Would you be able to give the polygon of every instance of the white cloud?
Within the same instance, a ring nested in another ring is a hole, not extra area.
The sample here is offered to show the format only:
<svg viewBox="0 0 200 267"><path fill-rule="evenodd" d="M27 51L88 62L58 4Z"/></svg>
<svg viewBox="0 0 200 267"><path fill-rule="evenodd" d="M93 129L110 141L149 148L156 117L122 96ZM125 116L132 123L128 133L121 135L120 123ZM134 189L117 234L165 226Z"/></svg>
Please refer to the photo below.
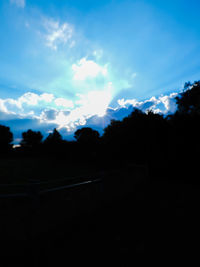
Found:
<svg viewBox="0 0 200 267"><path fill-rule="evenodd" d="M91 91L86 95L78 95L80 96L80 100L76 102L77 104L81 105L81 110L82 110L84 114L93 115L103 116L104 115L111 100L111 92L108 88L108 90L98 91Z"/></svg>
<svg viewBox="0 0 200 267"><path fill-rule="evenodd" d="M19 97L17 101L18 105L22 107L23 104L28 104L26 105L34 106L38 105L39 101L43 101L48 103L52 102L53 98L54 100L54 95L52 94L44 93L40 95L34 93L28 92L26 93L20 97Z"/></svg>
<svg viewBox="0 0 200 267"><path fill-rule="evenodd" d="M119 106L124 107L131 105L136 108L140 109L145 112L146 112L149 110L151 110L156 113L160 113L167 114L175 112L177 107L176 105L175 96L179 93L172 93L169 95L161 96L158 98L154 97L154 96L144 101L138 101L135 99L129 99L125 100L124 98L117 101L119 105ZM163 105L163 108L159 107Z"/></svg>
<svg viewBox="0 0 200 267"><path fill-rule="evenodd" d="M17 112L21 110L21 105L19 101L14 99L9 98L4 100L3 101L4 105L7 111L7 113L12 112Z"/></svg>
<svg viewBox="0 0 200 267"><path fill-rule="evenodd" d="M18 99L18 104L19 102L20 106L25 103L25 104L34 106L37 105L40 98L40 96L34 93L28 92L27 92Z"/></svg>
<svg viewBox="0 0 200 267"><path fill-rule="evenodd" d="M14 99L0 99L0 120L8 120L16 118L18 116L17 113L19 110L19 108L18 108L16 103Z"/></svg>
<svg viewBox="0 0 200 267"><path fill-rule="evenodd" d="M49 103L53 101L54 97L54 95L52 94L44 93L40 95L40 99L44 101Z"/></svg>
<svg viewBox="0 0 200 267"><path fill-rule="evenodd" d="M129 99L125 100L123 97L122 99L118 99L117 101L119 105L119 106L124 107L129 106L127 105L131 105L135 107L137 106L139 102L135 99Z"/></svg>
<svg viewBox="0 0 200 267"><path fill-rule="evenodd" d="M166 109L165 113L170 113L168 112L172 113L175 112L177 107L176 103L175 98L178 94L179 93L172 93L168 96L163 96L159 97L159 99L164 105Z"/></svg>
<svg viewBox="0 0 200 267"><path fill-rule="evenodd" d="M2 99L0 99L0 112L7 113L8 112L6 107L5 106L4 100Z"/></svg>
<svg viewBox="0 0 200 267"><path fill-rule="evenodd" d="M131 105L136 108L140 109L144 111L146 111L151 108L155 107L156 105L160 103L161 102L154 97L153 97L149 99L144 101L138 101L135 99L126 99L128 100L120 99L118 100L118 104L123 107L125 107L129 105Z"/></svg>
<svg viewBox="0 0 200 267"><path fill-rule="evenodd" d="M15 118L25 119L25 118L37 120L40 125L55 125L60 129L65 129L70 132L75 130L79 126L87 124L88 120L93 117L105 119L109 121L110 116L108 111L112 96L113 87L112 83L108 83L102 90L95 90L91 91L86 94L82 94L76 95L79 99L74 103L70 100L63 98L57 98L52 94L45 93L39 94L28 92L16 99L9 98L5 99L0 99L0 120L9 120ZM156 113L160 113L167 114L172 113L176 110L175 97L178 93L173 93L167 96L153 97L144 101L138 101L135 99L118 99L119 108L116 111L117 117L126 115L127 112L117 113L121 107L127 109L127 107L132 106L140 109L144 111L151 110Z"/></svg>
<svg viewBox="0 0 200 267"><path fill-rule="evenodd" d="M73 102L70 100L69 100L62 98L57 98L56 100L55 98L55 103L57 106L61 106L67 108L73 108L74 106Z"/></svg>
<svg viewBox="0 0 200 267"><path fill-rule="evenodd" d="M68 130L69 131L73 131L76 127L81 125L85 125L88 119L93 116L95 115L100 116L104 116L111 100L111 94L110 89L108 84L108 88L102 91L92 91L90 92L86 95L79 95L79 99L76 103L77 107L70 111L60 110L62 111L46 111L42 113L40 117L41 121L42 122L46 121L47 123L48 119L50 123L54 123L57 124L59 129L64 128Z"/></svg>
<svg viewBox="0 0 200 267"><path fill-rule="evenodd" d="M71 40L74 30L72 25L68 23L66 23L60 24L59 21L55 21L52 19L50 19L44 18L43 22L43 26L44 26L47 32L45 35L46 45L52 49L57 51L58 45L63 44L67 44L70 40L69 47L73 47L75 45L75 41L73 40Z"/></svg>
<svg viewBox="0 0 200 267"><path fill-rule="evenodd" d="M73 79L78 81L82 81L87 79L88 78L94 78L100 75L105 76L108 74L107 65L102 66L98 65L95 61L91 60L87 60L86 58L83 58L79 60L77 64L73 64L72 67L72 69L74 73Z"/></svg>
<svg viewBox="0 0 200 267"><path fill-rule="evenodd" d="M10 0L11 5L12 4L16 4L15 5L20 8L24 8L26 4L26 1L24 0Z"/></svg>
<svg viewBox="0 0 200 267"><path fill-rule="evenodd" d="M43 106L43 105L50 104L54 98L54 95L52 94L44 93L39 95L34 93L28 92L16 99L9 98L5 99L0 99L0 111L6 114L15 114L21 116L34 115L34 111L37 108L40 106L44 107ZM34 110L30 110L30 108L33 109L35 109Z"/></svg>

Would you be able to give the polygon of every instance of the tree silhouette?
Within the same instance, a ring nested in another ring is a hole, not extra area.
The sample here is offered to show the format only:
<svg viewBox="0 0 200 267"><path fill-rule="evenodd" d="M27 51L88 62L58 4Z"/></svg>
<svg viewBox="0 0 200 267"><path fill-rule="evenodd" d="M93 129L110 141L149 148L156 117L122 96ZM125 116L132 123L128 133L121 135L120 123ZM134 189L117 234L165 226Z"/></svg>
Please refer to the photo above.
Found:
<svg viewBox="0 0 200 267"><path fill-rule="evenodd" d="M98 132L99 131L94 130L89 127L84 127L82 128L77 130L74 134L75 140L76 138L78 151L79 160L86 160L84 161L93 160L93 162L96 158L99 151L99 148L100 136Z"/></svg>
<svg viewBox="0 0 200 267"><path fill-rule="evenodd" d="M94 145L98 143L100 136L98 131L94 130L89 127L84 127L82 128L77 130L74 134L75 139L81 144L89 145L90 144Z"/></svg>
<svg viewBox="0 0 200 267"><path fill-rule="evenodd" d="M58 132L56 128L54 128L53 132L48 135L44 142L49 145L54 145L58 144L62 142L62 137L60 133Z"/></svg>
<svg viewBox="0 0 200 267"><path fill-rule="evenodd" d="M177 106L178 106L177 111L181 113L198 112L200 112L200 81L197 81L192 84L189 82L185 83L184 90L183 92L179 94L176 98Z"/></svg>
<svg viewBox="0 0 200 267"><path fill-rule="evenodd" d="M23 148L30 149L35 149L33 150L39 149L40 144L41 145L43 137L40 131L33 131L30 129L27 131L22 133L22 139L20 143Z"/></svg>
<svg viewBox="0 0 200 267"><path fill-rule="evenodd" d="M200 131L199 127L200 121L200 81L197 81L192 84L189 82L185 83L184 91L176 97L177 107L177 111L173 114L167 117L169 124L169 130L170 134L168 135L169 143L168 151L171 156L168 160L177 172L177 177L185 177L184 179L188 180L188 179L192 180L197 175L191 175L198 171L198 155L200 148L200 140L199 142Z"/></svg>
<svg viewBox="0 0 200 267"><path fill-rule="evenodd" d="M145 161L146 150L147 132L146 114L136 108L128 117L126 117L121 121L112 120L110 125L107 126L104 130L103 138L104 144L108 151L107 156L111 160L128 161L126 160L137 161Z"/></svg>
<svg viewBox="0 0 200 267"><path fill-rule="evenodd" d="M62 152L64 147L63 146L64 142L65 143L63 139L62 138L61 134L58 132L56 128L54 128L53 132L49 134L45 140L44 141L44 148L46 151L46 152L50 153L54 153L59 151L60 153Z"/></svg>
<svg viewBox="0 0 200 267"><path fill-rule="evenodd" d="M127 117L120 121L113 120L104 130L103 138L105 146L108 150L107 155L112 159L116 160L117 158L120 160L131 161L145 163L149 162L149 159L156 161L157 160L161 160L163 154L163 150L165 146L165 142L164 140L167 136L167 122L162 115L154 114L151 110L147 114L138 109L134 109L134 111Z"/></svg>
<svg viewBox="0 0 200 267"><path fill-rule="evenodd" d="M10 150L12 147L11 142L12 144L13 139L13 135L11 131L10 132L10 128L2 125L0 125L0 153L2 152L6 152Z"/></svg>
<svg viewBox="0 0 200 267"><path fill-rule="evenodd" d="M192 84L189 82L185 84L185 90L176 97L178 108L176 113L171 116L170 120L175 130L176 136L179 140L179 144L181 142L183 147L191 151L193 148L193 153L199 146L199 141L200 131L199 127L200 121L200 81L197 81ZM190 155L191 157L191 152Z"/></svg>

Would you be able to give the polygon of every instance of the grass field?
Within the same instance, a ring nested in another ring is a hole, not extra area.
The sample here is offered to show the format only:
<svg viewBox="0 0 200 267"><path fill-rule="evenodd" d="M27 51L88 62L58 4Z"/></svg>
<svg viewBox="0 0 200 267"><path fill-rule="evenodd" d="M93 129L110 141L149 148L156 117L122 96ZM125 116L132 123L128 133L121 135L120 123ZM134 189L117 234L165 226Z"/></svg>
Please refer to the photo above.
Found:
<svg viewBox="0 0 200 267"><path fill-rule="evenodd" d="M40 182L40 190L64 185L83 181L87 179L95 178L96 173L99 171L96 167L91 164L70 163L63 159L47 158L9 158L5 159L0 159L0 194L8 194L26 192L27 188L23 187L28 183L36 182ZM10 185L15 183L15 186L4 186L6 185Z"/></svg>
<svg viewBox="0 0 200 267"><path fill-rule="evenodd" d="M42 182L43 181L74 177L79 176L85 175L89 172L97 170L93 165L87 164L87 166L84 164L69 164L66 160L50 158L22 158L14 159L0 159L0 184L5 183L22 183L26 182L30 179L34 179Z"/></svg>

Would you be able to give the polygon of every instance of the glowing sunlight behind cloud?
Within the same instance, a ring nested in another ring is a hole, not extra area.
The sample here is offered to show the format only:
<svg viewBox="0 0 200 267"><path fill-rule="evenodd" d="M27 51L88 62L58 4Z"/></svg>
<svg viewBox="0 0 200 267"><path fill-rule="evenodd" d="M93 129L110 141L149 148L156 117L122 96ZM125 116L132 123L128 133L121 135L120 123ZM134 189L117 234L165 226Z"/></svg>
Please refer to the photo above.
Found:
<svg viewBox="0 0 200 267"><path fill-rule="evenodd" d="M14 132L26 131L27 127L39 130L45 133L53 127L63 128L62 132L67 135L82 125L92 125L93 117L98 121L109 120L111 113L120 118L134 107L146 111L150 110L167 115L176 110L176 103L174 98L181 88L184 82L198 80L200 76L199 60L200 54L200 41L198 13L200 5L194 0L194 5L188 5L187 0L182 0L183 4L180 6L180 0L166 1L145 0L141 1L120 1L105 0L99 1L15 0L0 0L0 18L1 22L0 33L1 37L0 52L0 124L10 125ZM189 13L194 15L189 20L185 20ZM25 119L23 125L21 118Z"/></svg>
<svg viewBox="0 0 200 267"><path fill-rule="evenodd" d="M56 100L55 98L55 103L57 106L61 106L67 108L73 108L74 106L73 102L70 100L69 100L62 98L57 98Z"/></svg>
<svg viewBox="0 0 200 267"><path fill-rule="evenodd" d="M88 78L94 78L98 76L99 75L106 76L107 74L107 65L101 66L92 60L88 60L85 58L80 59L77 64L73 64L72 67L73 73L74 71L74 77L73 75L74 80L82 81Z"/></svg>
<svg viewBox="0 0 200 267"><path fill-rule="evenodd" d="M85 114L92 115L104 116L108 107L109 104L112 98L112 96L110 88L106 89L108 90L100 91L91 91L86 95L80 95L80 100L78 101L75 102L83 107L81 108L83 109Z"/></svg>
<svg viewBox="0 0 200 267"><path fill-rule="evenodd" d="M76 108L75 108L70 111L63 111L57 112L51 123L54 123L58 125L58 129L64 128L68 131L72 131L77 127L83 125L85 125L87 120L91 117L96 115L100 117L104 116L106 113L106 111L111 100L111 85L109 84L107 88L105 90L101 91L90 91L88 94L84 95L77 95L80 99L76 101ZM41 119L44 118L44 113L43 116Z"/></svg>

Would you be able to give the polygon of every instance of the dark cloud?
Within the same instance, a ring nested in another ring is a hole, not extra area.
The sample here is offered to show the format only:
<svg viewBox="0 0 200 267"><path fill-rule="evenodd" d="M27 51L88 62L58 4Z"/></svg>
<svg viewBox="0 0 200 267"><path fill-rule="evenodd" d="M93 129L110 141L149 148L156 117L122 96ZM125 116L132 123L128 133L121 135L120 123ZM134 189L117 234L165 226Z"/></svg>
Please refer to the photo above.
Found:
<svg viewBox="0 0 200 267"><path fill-rule="evenodd" d="M58 111L54 109L50 109L48 110L44 110L42 113L42 115L45 120L55 120L56 116L58 113Z"/></svg>

